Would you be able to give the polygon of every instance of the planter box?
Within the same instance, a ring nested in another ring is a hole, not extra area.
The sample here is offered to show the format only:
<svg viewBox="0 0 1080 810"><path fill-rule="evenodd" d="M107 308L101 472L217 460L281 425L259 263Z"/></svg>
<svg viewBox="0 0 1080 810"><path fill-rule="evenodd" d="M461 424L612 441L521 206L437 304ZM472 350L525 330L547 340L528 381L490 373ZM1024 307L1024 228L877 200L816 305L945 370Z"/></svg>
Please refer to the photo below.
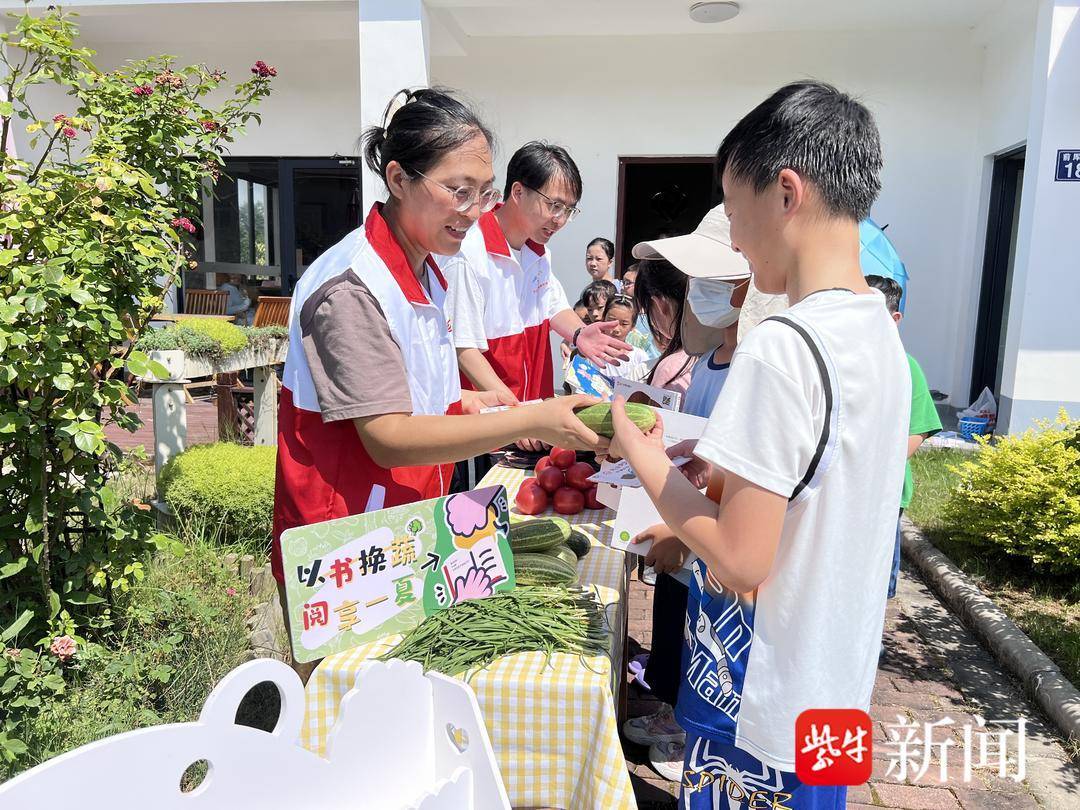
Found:
<svg viewBox="0 0 1080 810"><path fill-rule="evenodd" d="M277 399L278 381L272 367L285 361L288 345L285 339L263 350L246 349L216 362L187 356L183 350L165 350L149 352L150 359L163 365L169 373L164 379L149 375L139 378L153 387L153 421L155 469L158 475L170 458L184 451L187 437L186 406L186 387L192 380L253 368L255 429L254 442L258 445L271 445L277 442Z"/></svg>
<svg viewBox="0 0 1080 810"><path fill-rule="evenodd" d="M226 357L219 361L211 361L201 358L187 356L183 350L171 350L153 351L149 353L150 359L160 363L170 371L168 379L158 379L151 375L139 379L149 382L173 382L208 377L218 374L234 372L246 369L277 365L284 362L288 347L288 340L282 340L275 346L258 351L247 349Z"/></svg>

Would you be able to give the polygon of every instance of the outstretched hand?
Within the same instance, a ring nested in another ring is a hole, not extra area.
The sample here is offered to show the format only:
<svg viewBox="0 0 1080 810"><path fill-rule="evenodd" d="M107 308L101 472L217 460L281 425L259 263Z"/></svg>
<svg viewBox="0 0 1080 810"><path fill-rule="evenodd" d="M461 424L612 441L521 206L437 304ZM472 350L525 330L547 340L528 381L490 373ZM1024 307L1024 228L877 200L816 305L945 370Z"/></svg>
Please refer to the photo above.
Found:
<svg viewBox="0 0 1080 810"><path fill-rule="evenodd" d="M610 364L617 364L628 360L632 349L630 345L621 340L608 334L619 326L616 321L598 321L583 327L578 335L576 347L580 354L597 366L602 368Z"/></svg>
<svg viewBox="0 0 1080 810"><path fill-rule="evenodd" d="M549 445L579 450L594 451L601 454L607 452L608 440L599 436L585 425L576 415L574 411L600 403L599 398L580 394L567 396L554 397L534 406L525 406L534 411L534 429L530 435Z"/></svg>

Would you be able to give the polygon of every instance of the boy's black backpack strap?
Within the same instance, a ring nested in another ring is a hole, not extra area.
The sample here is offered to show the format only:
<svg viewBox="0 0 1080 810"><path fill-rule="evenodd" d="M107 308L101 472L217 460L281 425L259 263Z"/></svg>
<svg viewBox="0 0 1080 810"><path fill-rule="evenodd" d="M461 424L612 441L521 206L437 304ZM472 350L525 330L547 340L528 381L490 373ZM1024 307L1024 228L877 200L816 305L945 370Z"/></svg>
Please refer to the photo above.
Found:
<svg viewBox="0 0 1080 810"><path fill-rule="evenodd" d="M784 315L774 315L763 320L782 323L793 329L805 342L813 358L821 379L824 395L825 409L821 430L814 454L803 477L797 485L789 498L789 502L793 503L810 494L816 486L831 461L835 451L837 436L839 403L835 388L835 374L828 359L817 338L810 329L790 316Z"/></svg>

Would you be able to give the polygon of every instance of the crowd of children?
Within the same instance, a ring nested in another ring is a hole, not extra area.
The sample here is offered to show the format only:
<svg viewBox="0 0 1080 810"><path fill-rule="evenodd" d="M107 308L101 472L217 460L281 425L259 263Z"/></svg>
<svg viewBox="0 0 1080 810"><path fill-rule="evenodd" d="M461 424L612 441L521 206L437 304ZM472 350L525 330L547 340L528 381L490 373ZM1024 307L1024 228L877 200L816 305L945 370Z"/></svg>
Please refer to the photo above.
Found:
<svg viewBox="0 0 1080 810"><path fill-rule="evenodd" d="M552 270L547 243L576 215L584 184L571 156L561 147L533 141L512 154L502 191L493 184L490 133L470 109L440 90L411 92L365 139L367 163L386 181L390 200L374 207L364 226L311 265L296 291L280 424L275 537L288 527L446 493L450 465L512 442L528 450L555 443L628 460L663 520L634 539L653 543L645 559L655 573L652 650L643 676L664 708L623 726L627 738L647 745L657 771L682 783L682 808L718 807L724 782L705 778L723 772L766 807L842 808L845 788L802 784L796 775L795 718L806 708L867 708L876 670L886 599L894 589L898 560L897 517L911 495L905 460L939 425L921 371L900 345L897 285L861 273L858 227L880 190L881 150L876 126L866 107L827 84L804 80L785 86L749 113L724 137L717 156L723 200L692 233L640 243L631 250L636 262L616 277L614 244L598 237L585 248L590 282L572 307ZM562 337L567 393L593 393L592 382L622 377L681 392L683 411L709 420L699 441L664 448L662 419L646 434L629 422L616 396L611 445L575 420L573 410L596 400L584 396L554 397L550 332ZM787 295L790 308L754 327L738 345L739 315L752 275L758 291ZM675 454L693 458L676 470ZM519 406L483 414L492 405Z"/></svg>

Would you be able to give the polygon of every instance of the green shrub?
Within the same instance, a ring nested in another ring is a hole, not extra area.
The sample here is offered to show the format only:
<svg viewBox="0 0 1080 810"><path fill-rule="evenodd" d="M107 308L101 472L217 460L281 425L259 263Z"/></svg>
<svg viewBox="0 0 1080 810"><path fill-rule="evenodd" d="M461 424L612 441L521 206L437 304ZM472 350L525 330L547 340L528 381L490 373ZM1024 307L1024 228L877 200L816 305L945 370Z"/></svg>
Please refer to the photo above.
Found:
<svg viewBox="0 0 1080 810"><path fill-rule="evenodd" d="M1006 436L993 443L985 442L973 459L958 465L959 480L945 505L946 529L957 539L976 544L992 546L1009 554L1028 559L1039 569L1060 573L1080 571L1080 421L1071 420L1063 409L1055 423L1047 421L1019 436Z"/></svg>
<svg viewBox="0 0 1080 810"><path fill-rule="evenodd" d="M181 324L181 328L210 338L218 345L223 356L234 354L246 348L248 344L247 337L241 328L225 320L200 318L184 319Z"/></svg>
<svg viewBox="0 0 1080 810"><path fill-rule="evenodd" d="M117 603L113 630L97 642L78 641L77 652L63 665L51 653L23 650L16 662L0 656L0 674L10 677L5 668L36 672L35 679L15 693L34 705L23 708L20 736L24 742L17 757L0 762L0 782L48 758L103 737L150 725L194 721L212 687L228 672L244 660L248 646L246 620L255 601L235 571L221 565L221 547L195 535L182 536L182 554L174 550L146 560L146 575ZM67 686L59 673L66 672Z"/></svg>
<svg viewBox="0 0 1080 810"><path fill-rule="evenodd" d="M193 447L171 460L162 470L161 486L164 499L182 522L196 524L207 534L217 528L223 541L268 541L272 528L276 447L270 446L250 447L227 443Z"/></svg>
<svg viewBox="0 0 1080 810"><path fill-rule="evenodd" d="M276 325L263 327L241 327L247 336L248 344L255 352L268 349L277 344L288 339L288 328Z"/></svg>
<svg viewBox="0 0 1080 810"><path fill-rule="evenodd" d="M187 329L181 326L171 326L166 328L147 332L138 342L136 348L141 352L180 350L193 357L210 358L221 356L220 345L210 336L202 333Z"/></svg>
<svg viewBox="0 0 1080 810"><path fill-rule="evenodd" d="M280 326L261 327L257 328L235 325L223 320L190 318L166 328L148 332L138 341L136 349L143 352L173 350L182 350L190 356L216 361L247 348L257 351L268 349L289 338L287 328Z"/></svg>

